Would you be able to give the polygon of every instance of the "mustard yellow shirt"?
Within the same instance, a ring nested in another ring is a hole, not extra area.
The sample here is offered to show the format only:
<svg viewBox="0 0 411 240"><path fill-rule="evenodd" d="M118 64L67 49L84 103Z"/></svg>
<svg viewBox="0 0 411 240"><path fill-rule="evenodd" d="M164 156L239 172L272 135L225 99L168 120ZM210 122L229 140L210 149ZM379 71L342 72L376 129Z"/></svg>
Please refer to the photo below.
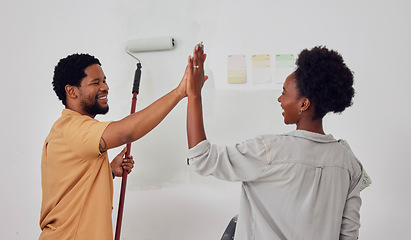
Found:
<svg viewBox="0 0 411 240"><path fill-rule="evenodd" d="M44 143L41 162L42 184L42 202L40 218L40 225L42 232L39 239L78 240L91 240L96 239L100 240L113 239L112 224L113 182L107 152L101 154L99 150L99 141L104 131L110 122L102 122L68 109L64 109L61 116L53 125Z"/></svg>

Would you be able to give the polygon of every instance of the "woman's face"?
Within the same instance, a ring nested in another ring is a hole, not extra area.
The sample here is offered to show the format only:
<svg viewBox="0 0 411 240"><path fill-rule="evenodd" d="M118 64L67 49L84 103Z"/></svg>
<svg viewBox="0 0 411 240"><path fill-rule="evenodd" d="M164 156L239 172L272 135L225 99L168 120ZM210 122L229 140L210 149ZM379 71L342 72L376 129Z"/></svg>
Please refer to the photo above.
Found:
<svg viewBox="0 0 411 240"><path fill-rule="evenodd" d="M300 120L301 116L299 112L302 106L303 97L299 97L298 89L297 91L296 81L294 73L291 73L286 79L283 85L283 90L281 96L277 99L279 100L277 101L281 103L281 108L283 109L283 113L282 114L284 118L284 123L287 124L295 124Z"/></svg>

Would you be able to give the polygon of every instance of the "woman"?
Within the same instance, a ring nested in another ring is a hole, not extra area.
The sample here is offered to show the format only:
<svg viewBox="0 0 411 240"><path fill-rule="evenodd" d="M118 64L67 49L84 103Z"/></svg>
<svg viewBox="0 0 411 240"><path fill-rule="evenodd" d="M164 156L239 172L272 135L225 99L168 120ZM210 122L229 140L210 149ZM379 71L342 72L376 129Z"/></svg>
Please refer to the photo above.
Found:
<svg viewBox="0 0 411 240"><path fill-rule="evenodd" d="M357 239L360 225L359 212L361 202L360 193L363 173L361 164L350 150L331 135L324 133L322 119L329 112L340 113L351 105L354 94L352 73L338 53L323 47L315 47L310 50L304 49L296 62L297 68L284 82L282 93L278 100L281 104L285 124L296 124L296 130L286 134L271 134L260 136L232 146L223 146L213 145L206 139L202 114L201 89L205 80L203 65L206 57L199 45L195 48L193 57L189 59L189 73L187 87L188 102L187 129L189 149L188 158L189 165L202 175L212 175L226 181L242 181L241 201L235 236L235 240L312 239Z"/></svg>

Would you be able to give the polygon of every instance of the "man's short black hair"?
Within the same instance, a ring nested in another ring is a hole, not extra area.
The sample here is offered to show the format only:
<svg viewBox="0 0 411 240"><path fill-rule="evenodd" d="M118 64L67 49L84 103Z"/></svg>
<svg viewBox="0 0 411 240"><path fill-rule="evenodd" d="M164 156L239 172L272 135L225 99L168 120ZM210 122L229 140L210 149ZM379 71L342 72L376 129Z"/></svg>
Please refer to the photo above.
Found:
<svg viewBox="0 0 411 240"><path fill-rule="evenodd" d="M300 97L306 97L315 105L315 112L314 119L322 118L329 112L340 113L352 105L352 99L355 93L353 86L353 73L346 65L341 55L335 51L322 46L317 46L309 50L305 49L300 53L296 62L297 68L295 72L296 83Z"/></svg>
<svg viewBox="0 0 411 240"><path fill-rule="evenodd" d="M66 107L66 95L65 86L70 85L80 87L81 81L86 75L84 70L88 67L94 64L98 64L101 66L100 61L95 57L88 54L76 54L78 53L67 56L66 58L61 59L54 69L53 83L53 89L58 97Z"/></svg>

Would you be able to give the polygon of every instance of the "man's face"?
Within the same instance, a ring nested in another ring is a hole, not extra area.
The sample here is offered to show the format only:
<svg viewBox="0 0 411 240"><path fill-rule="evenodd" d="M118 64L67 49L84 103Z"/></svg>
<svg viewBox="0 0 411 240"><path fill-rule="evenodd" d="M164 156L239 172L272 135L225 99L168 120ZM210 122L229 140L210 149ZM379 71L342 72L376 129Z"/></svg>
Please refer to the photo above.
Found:
<svg viewBox="0 0 411 240"><path fill-rule="evenodd" d="M80 96L80 103L84 111L89 115L93 117L98 114L105 114L109 111L108 101L107 97L109 88L106 82L106 78L104 73L100 65L96 64L86 67L85 72L87 76L82 79L79 89Z"/></svg>

